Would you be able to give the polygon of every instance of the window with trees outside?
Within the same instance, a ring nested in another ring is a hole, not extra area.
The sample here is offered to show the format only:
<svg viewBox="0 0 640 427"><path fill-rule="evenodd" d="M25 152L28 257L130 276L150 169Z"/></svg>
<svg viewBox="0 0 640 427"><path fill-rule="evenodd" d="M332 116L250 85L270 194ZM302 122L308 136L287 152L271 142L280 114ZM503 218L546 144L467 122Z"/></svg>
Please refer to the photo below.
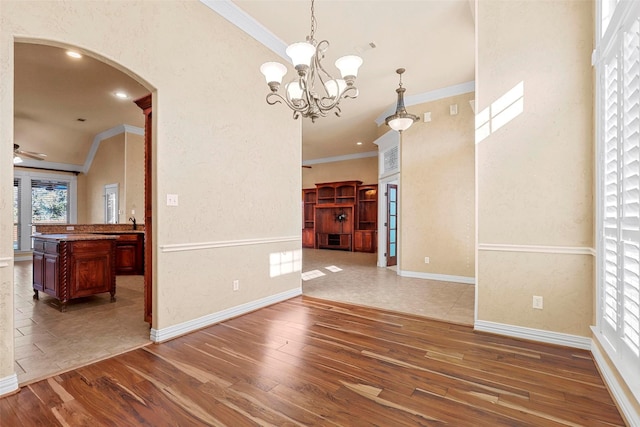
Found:
<svg viewBox="0 0 640 427"><path fill-rule="evenodd" d="M32 241L31 236L35 231L35 225L45 223L71 223L76 221L76 177L72 175L67 175L36 172L28 172L17 170L14 174L14 204L14 250L27 251L32 249Z"/></svg>
<svg viewBox="0 0 640 427"><path fill-rule="evenodd" d="M597 188L597 284L598 288L596 337L616 367L622 374L635 397L640 400L640 303L640 2L623 0L599 0L596 27L596 49L593 60L596 68L597 156L598 167Z"/></svg>

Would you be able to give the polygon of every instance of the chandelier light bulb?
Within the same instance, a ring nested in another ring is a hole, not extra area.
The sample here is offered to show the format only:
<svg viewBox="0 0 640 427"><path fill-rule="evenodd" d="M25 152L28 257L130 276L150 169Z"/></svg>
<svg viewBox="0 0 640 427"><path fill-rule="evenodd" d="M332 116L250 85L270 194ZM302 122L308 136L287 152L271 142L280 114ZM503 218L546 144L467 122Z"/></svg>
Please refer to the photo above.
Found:
<svg viewBox="0 0 640 427"><path fill-rule="evenodd" d="M287 72L287 68L283 64L276 62L268 62L263 64L260 68L261 73L265 76L265 80L270 87L276 83L278 88L282 80L282 79Z"/></svg>
<svg viewBox="0 0 640 427"><path fill-rule="evenodd" d="M289 98L294 101L302 99L303 95L303 90L298 80L288 83L286 87L288 95Z"/></svg>
<svg viewBox="0 0 640 427"><path fill-rule="evenodd" d="M398 117L400 118L396 118L389 121L388 124L392 129L397 131L399 132L403 131L407 129L413 124L414 120L411 118L406 118Z"/></svg>
<svg viewBox="0 0 640 427"><path fill-rule="evenodd" d="M311 64L311 61L316 51L316 47L307 42L297 42L299 43L294 43L288 46L286 50L286 54L290 57L295 68L300 71L300 69L306 70Z"/></svg>
<svg viewBox="0 0 640 427"><path fill-rule="evenodd" d="M357 76L358 70L364 61L358 56L352 55L348 55L340 58L335 62L336 67L340 70L342 77L347 80L347 84L351 80L351 85ZM353 77L350 80L349 77Z"/></svg>

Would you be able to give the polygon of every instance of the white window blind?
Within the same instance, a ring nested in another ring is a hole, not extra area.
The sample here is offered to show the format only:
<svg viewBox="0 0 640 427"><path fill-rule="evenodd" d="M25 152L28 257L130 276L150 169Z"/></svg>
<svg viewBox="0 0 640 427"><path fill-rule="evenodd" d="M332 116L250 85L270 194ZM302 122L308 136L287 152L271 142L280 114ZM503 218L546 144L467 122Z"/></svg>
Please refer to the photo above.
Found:
<svg viewBox="0 0 640 427"><path fill-rule="evenodd" d="M605 349L636 397L640 399L640 306L640 17L640 3L622 2L603 0L599 2L601 25L603 36L598 39L596 68L598 75L598 97L599 191L598 260L599 264L598 285L598 331L603 339Z"/></svg>
<svg viewBox="0 0 640 427"><path fill-rule="evenodd" d="M21 190L20 179L14 178L13 197L13 246L14 250L20 250L21 242L21 230L20 223L21 219L20 215L21 211Z"/></svg>

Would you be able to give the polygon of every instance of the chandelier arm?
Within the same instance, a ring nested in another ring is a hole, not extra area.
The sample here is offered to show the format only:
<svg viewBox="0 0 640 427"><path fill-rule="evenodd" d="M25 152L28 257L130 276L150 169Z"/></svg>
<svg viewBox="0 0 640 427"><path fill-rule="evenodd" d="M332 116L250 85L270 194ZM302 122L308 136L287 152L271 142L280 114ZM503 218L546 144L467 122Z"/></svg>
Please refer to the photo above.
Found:
<svg viewBox="0 0 640 427"><path fill-rule="evenodd" d="M283 103L295 112L299 112L303 113L308 107L307 103L303 98L301 105L297 105L290 100L286 97L284 97L277 93L269 93L266 98L267 103L270 105L274 105L277 103ZM270 98L276 98L275 100L271 100Z"/></svg>
<svg viewBox="0 0 640 427"><path fill-rule="evenodd" d="M342 99L355 99L358 95L358 89L354 86L350 86L345 89L339 97L322 97L320 100L320 106L323 111L328 111L334 108L339 108L339 104ZM354 94L350 94L349 92L355 92ZM325 103L328 99L329 103Z"/></svg>

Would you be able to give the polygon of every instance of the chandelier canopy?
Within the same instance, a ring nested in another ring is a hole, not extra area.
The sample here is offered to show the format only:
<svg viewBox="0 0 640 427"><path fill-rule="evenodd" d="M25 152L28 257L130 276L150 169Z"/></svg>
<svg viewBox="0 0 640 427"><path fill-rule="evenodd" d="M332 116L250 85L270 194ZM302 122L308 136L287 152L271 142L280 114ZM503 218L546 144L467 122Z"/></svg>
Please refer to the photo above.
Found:
<svg viewBox="0 0 640 427"><path fill-rule="evenodd" d="M260 69L271 91L266 97L266 101L270 105L283 102L293 110L293 119L300 117L311 118L313 123L319 117L325 117L332 109L336 115L340 116L341 110L339 105L341 100L345 98L357 98L358 90L354 84L358 70L362 63L362 59L354 55L347 55L336 60L335 64L341 73L341 79L334 79L325 69L321 63L329 46L329 42L325 40L318 42L314 39L316 20L314 10L314 0L311 0L311 30L305 41L291 44L286 50L297 72L298 76L285 85L285 91L284 96L278 92L284 76L287 72L286 66L277 62L268 62L262 65Z"/></svg>
<svg viewBox="0 0 640 427"><path fill-rule="evenodd" d="M385 123L391 127L394 130L401 132L408 129L414 122L419 120L418 116L411 114L407 112L404 103L404 93L406 90L402 85L402 75L405 71L404 67L396 70L400 77L399 87L396 89L397 95L397 104L396 111L393 115L389 116L385 119Z"/></svg>

